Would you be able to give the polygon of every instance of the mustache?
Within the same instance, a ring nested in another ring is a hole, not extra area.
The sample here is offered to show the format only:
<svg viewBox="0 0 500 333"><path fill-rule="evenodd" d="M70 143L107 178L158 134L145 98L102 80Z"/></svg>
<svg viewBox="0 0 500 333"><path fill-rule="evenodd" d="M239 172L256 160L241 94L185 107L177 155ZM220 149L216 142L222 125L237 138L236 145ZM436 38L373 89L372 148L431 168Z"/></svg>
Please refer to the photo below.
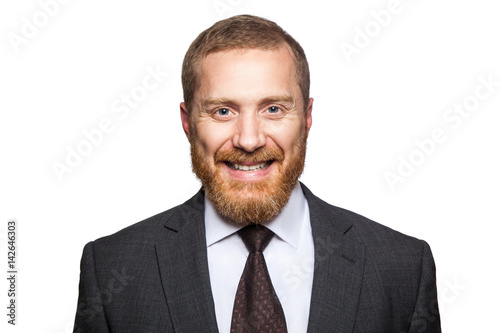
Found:
<svg viewBox="0 0 500 333"><path fill-rule="evenodd" d="M221 162L242 163L247 162L251 163L255 163L273 160L278 161L282 161L284 158L284 153L282 149L278 147L263 147L258 149L251 153L249 153L241 149L237 148L222 149L217 151L214 157L215 163Z"/></svg>

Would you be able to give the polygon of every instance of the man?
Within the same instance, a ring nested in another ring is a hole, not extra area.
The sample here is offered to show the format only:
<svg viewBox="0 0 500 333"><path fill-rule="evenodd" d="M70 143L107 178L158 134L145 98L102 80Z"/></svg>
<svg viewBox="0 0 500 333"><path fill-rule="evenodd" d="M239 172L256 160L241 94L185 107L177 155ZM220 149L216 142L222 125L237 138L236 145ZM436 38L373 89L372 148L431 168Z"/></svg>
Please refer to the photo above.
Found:
<svg viewBox="0 0 500 333"><path fill-rule="evenodd" d="M185 101L180 105L182 125L190 143L193 170L202 183L202 190L184 204L152 217L112 235L87 244L82 257L80 293L74 332L403 332L440 332L440 321L436 294L434 262L428 245L423 241L406 236L351 212L329 205L313 195L298 179L303 170L307 138L312 122L313 99L309 97L309 71L304 52L298 43L273 22L245 14L220 21L199 35L188 50L183 63L182 79Z"/></svg>

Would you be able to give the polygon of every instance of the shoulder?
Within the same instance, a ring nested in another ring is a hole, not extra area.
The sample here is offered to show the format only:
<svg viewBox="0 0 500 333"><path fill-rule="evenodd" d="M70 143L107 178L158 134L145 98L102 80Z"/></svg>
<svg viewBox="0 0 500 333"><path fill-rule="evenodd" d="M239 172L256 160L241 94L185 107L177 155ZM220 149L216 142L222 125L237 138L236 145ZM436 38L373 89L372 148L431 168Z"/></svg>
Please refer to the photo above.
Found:
<svg viewBox="0 0 500 333"><path fill-rule="evenodd" d="M321 225L317 225L322 231L327 233L331 231L340 233L346 241L354 241L364 246L367 252L373 255L414 257L418 257L422 256L424 251L430 251L428 244L424 241L402 233L354 212L330 204L317 197L306 187L302 185L304 192L309 204L312 224L319 220Z"/></svg>
<svg viewBox="0 0 500 333"><path fill-rule="evenodd" d="M110 235L99 238L87 244L87 247L91 246L95 249L99 249L100 251L115 250L135 248L146 246L159 242L168 230L173 231L181 226L182 223L195 220L201 215L203 215L203 192L199 191L197 194L182 204L174 207L136 223L116 232Z"/></svg>
<svg viewBox="0 0 500 333"><path fill-rule="evenodd" d="M357 263L363 265L363 283L365 290L371 290L375 297L381 299L390 295L397 299L401 308L413 308L420 290L435 290L435 265L429 245L424 241L392 229L363 216L345 209L334 206L314 196L306 187L304 192L308 201L315 244L330 246L331 250L327 252L333 257L348 259L352 264ZM341 259L335 259L336 264L343 262Z"/></svg>

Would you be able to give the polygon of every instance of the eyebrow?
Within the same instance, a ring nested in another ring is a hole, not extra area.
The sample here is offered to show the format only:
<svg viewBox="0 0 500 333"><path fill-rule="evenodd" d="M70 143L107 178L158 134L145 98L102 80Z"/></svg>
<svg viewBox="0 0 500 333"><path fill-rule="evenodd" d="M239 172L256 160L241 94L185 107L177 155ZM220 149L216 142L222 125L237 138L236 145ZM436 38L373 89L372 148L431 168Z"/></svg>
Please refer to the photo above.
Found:
<svg viewBox="0 0 500 333"><path fill-rule="evenodd" d="M271 96L263 99L260 103L261 104L280 103L286 104L289 106L294 106L295 104L294 99L290 96Z"/></svg>
<svg viewBox="0 0 500 333"><path fill-rule="evenodd" d="M286 104L291 107L295 106L295 102L291 96L268 96L259 101L259 105L274 103L281 103ZM231 99L227 98L210 98L205 100L201 104L202 108L205 109L215 105L237 105L238 103Z"/></svg>
<svg viewBox="0 0 500 333"><path fill-rule="evenodd" d="M233 100L226 98L210 98L206 100L204 100L201 104L202 108L205 109L209 108L210 106L226 104L230 104L232 105L236 104Z"/></svg>

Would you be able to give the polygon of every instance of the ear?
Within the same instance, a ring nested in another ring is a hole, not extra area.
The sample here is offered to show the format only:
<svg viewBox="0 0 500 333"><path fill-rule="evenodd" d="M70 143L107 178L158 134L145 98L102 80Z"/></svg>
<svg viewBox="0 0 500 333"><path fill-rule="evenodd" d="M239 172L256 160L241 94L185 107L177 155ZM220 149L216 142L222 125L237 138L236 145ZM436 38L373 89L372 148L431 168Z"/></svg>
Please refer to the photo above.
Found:
<svg viewBox="0 0 500 333"><path fill-rule="evenodd" d="M180 105L180 111L182 126L186 135L189 141L190 126L189 123L189 117L188 113L187 108L184 102L183 101Z"/></svg>
<svg viewBox="0 0 500 333"><path fill-rule="evenodd" d="M306 119L307 131L309 132L310 129L312 125L312 118L313 100L314 102L313 98L309 98L306 114Z"/></svg>

